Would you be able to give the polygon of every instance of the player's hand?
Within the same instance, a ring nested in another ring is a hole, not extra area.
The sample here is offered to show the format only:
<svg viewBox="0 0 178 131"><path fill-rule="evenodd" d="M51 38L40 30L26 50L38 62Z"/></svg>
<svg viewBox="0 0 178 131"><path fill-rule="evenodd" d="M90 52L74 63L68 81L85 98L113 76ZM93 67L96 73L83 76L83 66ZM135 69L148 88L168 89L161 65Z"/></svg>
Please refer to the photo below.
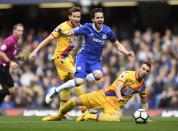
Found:
<svg viewBox="0 0 178 131"><path fill-rule="evenodd" d="M130 57L134 57L135 55L133 51L130 51L126 54Z"/></svg>
<svg viewBox="0 0 178 131"><path fill-rule="evenodd" d="M119 98L118 96L118 101L123 101L124 99L121 95Z"/></svg>
<svg viewBox="0 0 178 131"><path fill-rule="evenodd" d="M17 69L18 65L16 62L12 61L10 61L10 67L13 69Z"/></svg>
<svg viewBox="0 0 178 131"><path fill-rule="evenodd" d="M31 54L30 52L29 59L31 61L33 61L34 60L36 56L36 52L32 52Z"/></svg>

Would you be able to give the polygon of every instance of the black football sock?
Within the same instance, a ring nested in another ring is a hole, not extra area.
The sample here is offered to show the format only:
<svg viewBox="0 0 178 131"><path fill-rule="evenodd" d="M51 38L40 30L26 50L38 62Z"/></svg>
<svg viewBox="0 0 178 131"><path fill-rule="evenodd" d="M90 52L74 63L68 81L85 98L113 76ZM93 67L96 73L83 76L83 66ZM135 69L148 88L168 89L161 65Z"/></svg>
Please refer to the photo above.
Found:
<svg viewBox="0 0 178 131"><path fill-rule="evenodd" d="M3 101L6 95L10 94L9 90L7 89L4 89L0 90L0 106Z"/></svg>

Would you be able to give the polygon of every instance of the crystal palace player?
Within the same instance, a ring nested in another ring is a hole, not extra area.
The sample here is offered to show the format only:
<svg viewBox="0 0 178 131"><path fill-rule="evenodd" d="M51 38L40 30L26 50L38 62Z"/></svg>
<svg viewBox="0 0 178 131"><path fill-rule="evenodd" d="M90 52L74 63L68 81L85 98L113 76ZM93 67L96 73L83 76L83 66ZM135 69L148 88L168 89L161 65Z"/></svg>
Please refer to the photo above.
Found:
<svg viewBox="0 0 178 131"><path fill-rule="evenodd" d="M99 114L92 114L87 111L82 115L77 118L77 121L98 120L96 121L120 121L121 117L121 109L131 98L133 96L136 94L139 94L141 99L142 108L146 109L147 111L148 107L147 98L146 99L147 94L147 90L145 86L144 79L149 74L151 70L151 66L150 63L146 62L141 62L139 68L135 71L125 71L120 74L113 83L113 84L106 88L102 90L96 91L94 91L90 93L84 94L76 98L71 100L62 107L59 112L56 116L50 116L43 118L44 121L57 120L61 120L64 114L73 109L74 107L79 106L84 106L88 108L88 109L95 108L101 109L103 111Z"/></svg>
<svg viewBox="0 0 178 131"><path fill-rule="evenodd" d="M77 51L81 45L82 43L81 38L72 36L68 37L62 36L59 31L60 30L65 30L63 31L72 30L79 27L80 26L81 12L80 8L78 7L73 7L69 9L68 20L58 25L51 34L40 43L29 56L29 58L31 61L35 59L35 57L40 50L41 49L43 48L53 40L56 39L57 43L56 44L56 48L53 56L52 59L57 70L60 80L64 83L69 80L72 79L73 79L75 70L74 62L73 57L74 56L76 55ZM60 92L60 107L69 100L70 96L70 90L64 90ZM84 93L82 86L79 86L75 88L75 94L78 96Z"/></svg>

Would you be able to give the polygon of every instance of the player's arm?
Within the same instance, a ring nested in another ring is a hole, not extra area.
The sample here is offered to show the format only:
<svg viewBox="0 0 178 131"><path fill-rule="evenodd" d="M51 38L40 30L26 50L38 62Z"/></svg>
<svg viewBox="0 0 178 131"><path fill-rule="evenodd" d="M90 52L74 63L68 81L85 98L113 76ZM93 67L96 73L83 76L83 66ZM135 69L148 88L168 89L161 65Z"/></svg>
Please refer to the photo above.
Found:
<svg viewBox="0 0 178 131"><path fill-rule="evenodd" d="M139 94L141 102L142 108L145 108L143 109L148 110L148 104L147 99L146 90L143 91L139 93Z"/></svg>
<svg viewBox="0 0 178 131"><path fill-rule="evenodd" d="M44 47L48 44L54 39L55 39L53 35L51 34L46 38L34 49L32 53L31 52L29 56L29 60L32 60L30 61L34 60L35 57L39 50Z"/></svg>
<svg viewBox="0 0 178 131"><path fill-rule="evenodd" d="M16 69L18 66L16 62L10 60L5 53L0 51L0 59L1 59L6 63L9 65L11 66L9 67L13 67L11 68Z"/></svg>
<svg viewBox="0 0 178 131"><path fill-rule="evenodd" d="M83 25L78 28L71 30L64 31L60 30L61 34L61 35L66 36L73 36L71 35L79 36L80 35L85 36L86 34L86 30L88 30L85 25Z"/></svg>
<svg viewBox="0 0 178 131"><path fill-rule="evenodd" d="M74 51L73 52L73 56L75 57L80 49L81 49L83 42L83 37L82 36L78 36L79 38L75 47Z"/></svg>
<svg viewBox="0 0 178 131"><path fill-rule="evenodd" d="M10 59L8 58L6 54L0 51L0 60L1 58L4 62L9 63L10 63Z"/></svg>
<svg viewBox="0 0 178 131"><path fill-rule="evenodd" d="M134 52L132 51L127 51L123 45L117 40L114 42L113 43L117 51L122 53L122 54L126 55L130 57L134 57Z"/></svg>
<svg viewBox="0 0 178 131"><path fill-rule="evenodd" d="M124 83L125 82L119 81L117 86L115 90L115 91L118 101L124 100L124 99L121 94L121 90L124 85Z"/></svg>
<svg viewBox="0 0 178 131"><path fill-rule="evenodd" d="M124 72L122 73L121 73L117 79L117 83L118 82L116 89L115 87L115 92L118 99L118 101L123 100L125 99L122 97L121 90L123 87L127 78L127 74L128 73Z"/></svg>

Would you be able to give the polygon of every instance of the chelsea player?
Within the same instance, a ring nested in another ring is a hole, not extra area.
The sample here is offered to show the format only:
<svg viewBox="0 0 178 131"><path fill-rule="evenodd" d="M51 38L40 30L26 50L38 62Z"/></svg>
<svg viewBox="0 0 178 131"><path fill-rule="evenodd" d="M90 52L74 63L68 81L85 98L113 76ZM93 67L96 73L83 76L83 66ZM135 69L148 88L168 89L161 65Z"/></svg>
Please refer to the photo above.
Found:
<svg viewBox="0 0 178 131"><path fill-rule="evenodd" d="M93 23L87 23L81 26L77 29L72 30L64 31L61 30L61 34L67 36L73 36L71 35L78 36L83 36L85 41L83 46L79 53L78 54L76 61L76 70L75 74L74 79L70 80L58 87L55 87L51 88L50 92L47 94L45 99L46 103L50 103L52 99L52 97L62 90L67 89L69 89L80 85L84 83L85 80L90 81L99 80L101 79L103 75L103 71L101 65L101 57L104 45L108 40L111 41L114 46L117 50L119 52L130 57L134 57L134 53L131 51L127 51L123 45L118 41L113 31L108 26L103 24L104 20L104 14L102 9L100 8L95 8L94 10L93 8L91 15Z"/></svg>

